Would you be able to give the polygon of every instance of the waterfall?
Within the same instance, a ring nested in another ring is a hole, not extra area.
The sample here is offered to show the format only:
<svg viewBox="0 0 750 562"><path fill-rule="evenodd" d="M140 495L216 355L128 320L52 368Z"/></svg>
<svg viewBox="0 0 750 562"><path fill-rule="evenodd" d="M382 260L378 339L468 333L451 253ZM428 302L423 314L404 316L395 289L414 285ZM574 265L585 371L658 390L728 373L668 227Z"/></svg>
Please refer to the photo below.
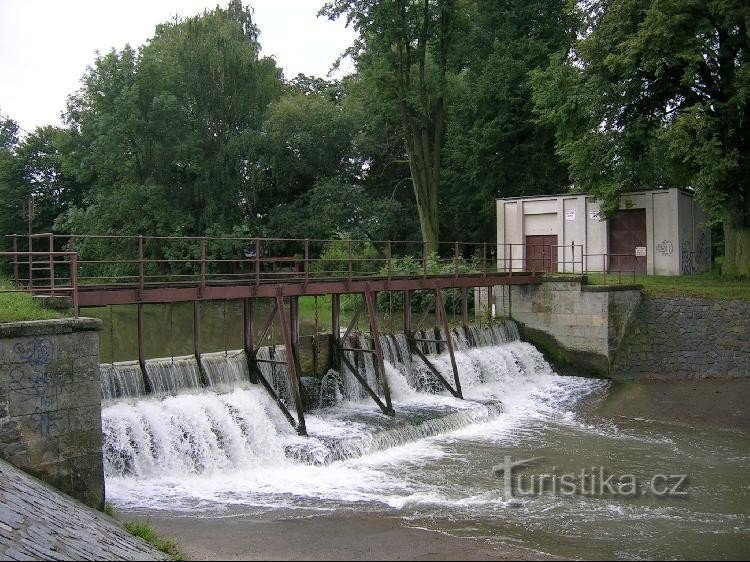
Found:
<svg viewBox="0 0 750 562"><path fill-rule="evenodd" d="M112 400L120 398L132 398L145 395L145 385L141 371L140 364L136 361L122 362L100 365L100 372L102 396L103 400Z"/></svg>
<svg viewBox="0 0 750 562"><path fill-rule="evenodd" d="M492 326L457 328L450 330L465 400L456 399L440 386L419 357L411 355L407 338L402 334L381 336L385 367L397 416L393 418L383 415L348 370L329 371L314 391L320 393L319 408L306 415L309 438L298 438L261 386L244 384L249 378L243 352L205 354L202 364L210 388L171 396L178 390L200 387L200 372L194 358L147 361L149 380L161 394L147 398L135 382L136 365L117 364L102 385L106 398L125 397L130 399L109 402L102 410L106 475L110 478L145 478L230 472L257 465L328 464L392 447L504 416L555 411L568 392L578 392L579 385L564 386L538 350L528 343L519 341L517 329L511 321ZM257 365L284 402L293 406L285 365L262 362ZM381 392L373 353L348 351L346 356L375 390ZM429 341L434 346L428 360L450 382L453 376L448 352ZM372 349L372 340L360 333L347 339L344 346L355 349ZM258 359L285 361L284 348L261 348ZM441 330L434 331L432 339L444 339Z"/></svg>

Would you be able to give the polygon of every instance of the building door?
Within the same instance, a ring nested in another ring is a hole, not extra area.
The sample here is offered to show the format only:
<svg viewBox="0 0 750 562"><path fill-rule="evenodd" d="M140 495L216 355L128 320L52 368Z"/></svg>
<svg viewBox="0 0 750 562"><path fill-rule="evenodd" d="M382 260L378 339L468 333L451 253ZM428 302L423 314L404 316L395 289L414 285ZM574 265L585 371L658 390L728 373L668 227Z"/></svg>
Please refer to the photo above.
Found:
<svg viewBox="0 0 750 562"><path fill-rule="evenodd" d="M539 272L558 272L558 258L557 235L526 235L526 271Z"/></svg>
<svg viewBox="0 0 750 562"><path fill-rule="evenodd" d="M646 258L645 254L646 242L646 209L641 209L619 210L609 221L609 259L608 272L634 272L641 275L646 273ZM635 250L639 247L643 250Z"/></svg>

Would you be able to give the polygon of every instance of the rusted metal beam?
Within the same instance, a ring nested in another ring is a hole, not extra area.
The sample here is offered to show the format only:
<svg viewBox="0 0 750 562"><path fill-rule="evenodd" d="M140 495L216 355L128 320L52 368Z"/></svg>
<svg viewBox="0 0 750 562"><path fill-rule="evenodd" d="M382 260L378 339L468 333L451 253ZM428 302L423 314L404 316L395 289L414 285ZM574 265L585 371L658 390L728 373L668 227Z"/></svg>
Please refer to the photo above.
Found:
<svg viewBox="0 0 750 562"><path fill-rule="evenodd" d="M258 380L271 397L292 427L299 432L299 428L298 424L286 406L275 391L270 383L264 377L257 364L258 358L252 358L249 363L252 371L252 375Z"/></svg>
<svg viewBox="0 0 750 562"><path fill-rule="evenodd" d="M438 315L442 323L445 341L449 354L454 377L454 385L456 392L456 396L459 398L463 398L458 369L456 362L452 339L446 311L442 294L442 289L436 289L435 293L436 299L435 299Z"/></svg>
<svg viewBox="0 0 750 562"><path fill-rule="evenodd" d="M194 351L194 355L198 368L202 383L205 387L209 385L209 380L203 367L201 358L202 352L201 329L201 304L199 300L195 300L193 308L193 331Z"/></svg>
<svg viewBox="0 0 750 562"><path fill-rule="evenodd" d="M248 361L248 371L251 384L252 383L257 383L258 381L250 364L254 348L253 341L253 318L254 304L253 299L245 298L243 301L243 346L245 353L246 360Z"/></svg>
<svg viewBox="0 0 750 562"><path fill-rule="evenodd" d="M255 357L262 346L265 339L272 325L274 318L278 311L278 306L275 300L270 313L265 324L262 332L257 344L252 352L252 356Z"/></svg>
<svg viewBox="0 0 750 562"><path fill-rule="evenodd" d="M368 289L364 294L369 318L370 330L373 341L375 353L376 363L378 369L385 399L385 404L387 408L386 415L395 416L392 404L388 379L385 369L384 362L383 353L381 345L378 325L377 310L375 302L375 294L368 285Z"/></svg>
<svg viewBox="0 0 750 562"><path fill-rule="evenodd" d="M344 334L341 338L342 340L346 340L349 336L356 325L360 315L365 305L361 303L355 310L355 312Z"/></svg>
<svg viewBox="0 0 750 562"><path fill-rule="evenodd" d="M144 382L144 386L147 393L153 392L147 375L145 355L144 345L145 333L144 306L142 303L137 305L137 328L138 350L138 360L141 372ZM112 325L109 329L113 329Z"/></svg>
<svg viewBox="0 0 750 562"><path fill-rule="evenodd" d="M404 293L403 305L404 307L403 311L404 317L404 331L407 336L411 335L412 331L411 321L412 317L411 304L411 290L405 290Z"/></svg>
<svg viewBox="0 0 750 562"><path fill-rule="evenodd" d="M419 357L427 366L430 370L438 379L445 388L456 398L462 398L452 386L443 376L419 348L413 342L410 337L410 345L411 351Z"/></svg>
<svg viewBox="0 0 750 562"><path fill-rule="evenodd" d="M297 415L297 431L299 435L307 435L306 430L304 414L300 391L299 380L295 364L294 355L295 351L287 318L282 294L279 289L276 296L277 309L279 313L282 336L286 352L288 378L289 380Z"/></svg>
<svg viewBox="0 0 750 562"><path fill-rule="evenodd" d="M541 284L542 274L515 274L512 276L492 274L486 277L462 276L455 280L452 276L430 277L426 279L418 278L393 278L390 282L386 279L359 280L353 281L346 287L347 283L343 281L311 281L305 288L304 283L291 281L286 283L263 283L258 287L245 281L232 284L214 284L206 286L202 299L198 293L198 287L173 285L154 286L150 285L143 289L139 300L137 286L103 286L83 285L79 287L80 299L80 306L104 306L110 304L185 302L197 300L217 300L251 298L274 298L279 286L284 296L316 295L354 293L363 293L369 285L373 291L387 290L388 285L394 290L433 290L437 288L490 287L497 285Z"/></svg>
<svg viewBox="0 0 750 562"><path fill-rule="evenodd" d="M391 416L393 415L393 409L383 403L378 395L369 385L365 378L361 376L356 366L353 365L346 356L342 354L341 359L355 378L363 387L369 396L373 399L384 414Z"/></svg>

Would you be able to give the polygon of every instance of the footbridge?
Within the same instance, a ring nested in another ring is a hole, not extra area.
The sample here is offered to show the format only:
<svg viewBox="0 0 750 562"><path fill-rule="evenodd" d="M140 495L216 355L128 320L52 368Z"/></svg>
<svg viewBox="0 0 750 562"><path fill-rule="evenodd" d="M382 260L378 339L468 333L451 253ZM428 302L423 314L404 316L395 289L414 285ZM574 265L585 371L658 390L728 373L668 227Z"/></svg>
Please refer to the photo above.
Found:
<svg viewBox="0 0 750 562"><path fill-rule="evenodd" d="M491 298L492 288L501 285L540 284L543 271L548 269L543 260L518 260L522 264L538 264L540 271L521 271L509 256L522 256L521 245L507 244L507 248L485 243L441 242L432 248L420 241L325 240L264 238L64 235L48 233L10 236L12 251L0 253L10 264L13 286L0 290L25 291L38 295L70 297L75 316L82 307L131 304L137 306L138 360L145 377L144 327L146 304L193 302L193 339L195 359L201 366L201 302L237 300L243 302L243 343L252 382L263 385L299 435L307 434L300 391L299 353L299 297L331 295L332 354L335 366L344 364L386 416L394 414L381 346L376 299L379 292L400 292L403 305L403 325L413 353L421 358L451 395L463 397L451 339L444 291L452 290L452 296L460 295L460 314L464 324L469 324L469 289L484 288ZM259 367L261 362L271 362L286 367L294 404L282 401ZM419 342L437 343L450 354L454 380L444 378L418 347ZM274 321L278 322L286 354L284 360L260 358L257 354ZM347 351L373 354L379 383L374 389L346 356ZM367 316L371 347L366 349L352 348L348 337L363 314ZM361 302L347 326L342 326L340 300L343 295L361 295ZM445 339L423 339L415 336L431 313L435 314ZM254 336L254 308L259 298L272 301L259 338ZM412 295L419 290L433 294L417 321L412 320Z"/></svg>

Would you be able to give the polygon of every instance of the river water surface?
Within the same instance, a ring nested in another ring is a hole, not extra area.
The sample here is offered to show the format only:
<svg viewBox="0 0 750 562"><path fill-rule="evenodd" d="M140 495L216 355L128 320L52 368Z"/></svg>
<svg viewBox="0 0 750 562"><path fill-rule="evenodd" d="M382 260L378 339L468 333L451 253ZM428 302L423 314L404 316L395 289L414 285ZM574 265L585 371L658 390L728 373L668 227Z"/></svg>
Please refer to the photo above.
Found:
<svg viewBox="0 0 750 562"><path fill-rule="evenodd" d="M297 437L260 387L243 383L243 370L236 367L215 389L186 388L156 397L137 396L108 400L103 410L107 497L122 513L218 518L237 515L267 517L280 513L292 518L351 514L400 518L406 525L562 557L622 559L742 559L750 556L750 442L744 433L730 429L700 428L681 422L609 413L605 407L613 388L608 381L557 375L533 346L519 340L511 323L455 336L465 401L438 391L425 368L409 357L402 337L383 338L397 419L384 417L347 376L330 373L319 390L322 406L307 415L309 438ZM512 462L536 459L527 467L513 469L510 494L498 469L508 456ZM449 358L433 349L432 360L450 380ZM353 357L376 385L369 359ZM570 486L561 490L564 476ZM549 475L541 485L539 475Z"/></svg>

